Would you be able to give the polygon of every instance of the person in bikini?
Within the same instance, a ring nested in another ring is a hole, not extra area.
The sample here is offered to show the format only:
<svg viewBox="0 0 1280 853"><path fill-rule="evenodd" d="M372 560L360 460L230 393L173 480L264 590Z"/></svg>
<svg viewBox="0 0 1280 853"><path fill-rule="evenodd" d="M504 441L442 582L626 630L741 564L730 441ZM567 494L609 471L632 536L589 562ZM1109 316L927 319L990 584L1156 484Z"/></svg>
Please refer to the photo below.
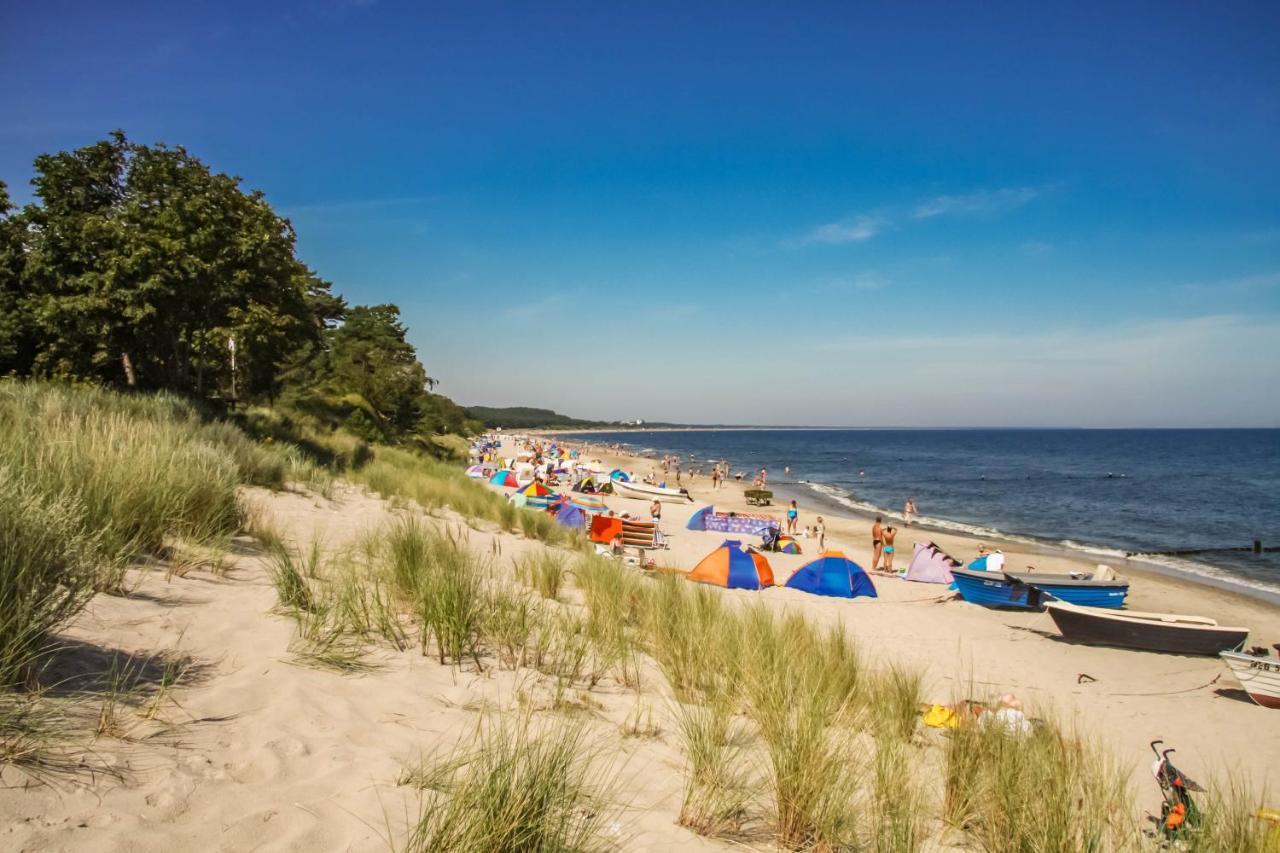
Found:
<svg viewBox="0 0 1280 853"><path fill-rule="evenodd" d="M893 573L894 543L896 536L896 528L890 526L883 530L883 549L884 571Z"/></svg>
<svg viewBox="0 0 1280 853"><path fill-rule="evenodd" d="M873 558L871 571L876 571L879 564L883 556L882 550L883 544L883 535L882 516L877 515L871 530L873 550Z"/></svg>

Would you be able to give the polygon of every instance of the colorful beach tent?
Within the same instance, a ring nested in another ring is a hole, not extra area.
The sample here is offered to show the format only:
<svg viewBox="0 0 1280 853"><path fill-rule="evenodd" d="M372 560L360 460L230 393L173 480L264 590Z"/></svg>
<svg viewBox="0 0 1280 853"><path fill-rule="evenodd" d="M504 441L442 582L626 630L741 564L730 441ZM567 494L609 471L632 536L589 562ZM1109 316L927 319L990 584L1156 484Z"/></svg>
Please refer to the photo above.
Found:
<svg viewBox="0 0 1280 853"><path fill-rule="evenodd" d="M564 502L555 515L555 520L559 523L567 527L583 529L588 526L589 518L588 514L584 511L571 503Z"/></svg>
<svg viewBox="0 0 1280 853"><path fill-rule="evenodd" d="M688 575L689 580L735 589L759 590L774 585L774 576L771 568L762 554L745 548L739 540L726 540L699 563Z"/></svg>
<svg viewBox="0 0 1280 853"><path fill-rule="evenodd" d="M579 492L587 492L594 493L597 489L597 485L594 479L588 476L580 480L573 485L573 490Z"/></svg>
<svg viewBox="0 0 1280 853"><path fill-rule="evenodd" d="M519 486L516 476L510 469L501 469L494 474L489 480L490 483L495 485L514 488Z"/></svg>
<svg viewBox="0 0 1280 853"><path fill-rule="evenodd" d="M527 497L544 497L552 494L552 490L538 481L533 481L522 487L517 490L517 494L521 494Z"/></svg>
<svg viewBox="0 0 1280 853"><path fill-rule="evenodd" d="M813 594L847 598L862 597L877 597L877 593L871 580L860 566L847 558L841 551L826 551L816 559L804 565L789 578L785 586Z"/></svg>
<svg viewBox="0 0 1280 853"><path fill-rule="evenodd" d="M775 543L776 550L783 553L794 554L801 554L802 551L798 541L792 536L788 534L782 534L777 539Z"/></svg>
<svg viewBox="0 0 1280 853"><path fill-rule="evenodd" d="M917 542L914 546L912 558L904 576L905 580L918 582L948 584L954 582L949 568L960 566L959 562L952 559L933 543L922 544Z"/></svg>
<svg viewBox="0 0 1280 853"><path fill-rule="evenodd" d="M470 466L465 470L468 477L479 479L489 476L492 470L486 466L478 464Z"/></svg>

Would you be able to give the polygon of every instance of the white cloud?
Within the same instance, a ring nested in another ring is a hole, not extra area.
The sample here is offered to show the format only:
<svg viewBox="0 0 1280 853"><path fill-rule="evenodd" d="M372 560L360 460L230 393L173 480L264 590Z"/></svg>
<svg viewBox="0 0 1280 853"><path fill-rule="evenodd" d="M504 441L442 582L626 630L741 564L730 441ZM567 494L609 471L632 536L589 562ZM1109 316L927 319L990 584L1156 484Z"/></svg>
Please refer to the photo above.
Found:
<svg viewBox="0 0 1280 853"><path fill-rule="evenodd" d="M989 215L1006 211L1022 206L1034 200L1043 193L1043 188L1026 186L1005 188L993 190L981 190L965 194L941 195L919 203L915 208L912 215L917 219L926 219L944 215L967 216Z"/></svg>
<svg viewBox="0 0 1280 853"><path fill-rule="evenodd" d="M855 242L864 242L872 238L882 231L886 223L879 216L861 215L851 219L820 225L808 233L800 242L807 244L841 244Z"/></svg>
<svg viewBox="0 0 1280 853"><path fill-rule="evenodd" d="M1194 282L1182 285L1181 289L1190 293L1223 295L1230 294L1246 294L1280 287L1280 271L1267 273L1248 275L1210 281Z"/></svg>

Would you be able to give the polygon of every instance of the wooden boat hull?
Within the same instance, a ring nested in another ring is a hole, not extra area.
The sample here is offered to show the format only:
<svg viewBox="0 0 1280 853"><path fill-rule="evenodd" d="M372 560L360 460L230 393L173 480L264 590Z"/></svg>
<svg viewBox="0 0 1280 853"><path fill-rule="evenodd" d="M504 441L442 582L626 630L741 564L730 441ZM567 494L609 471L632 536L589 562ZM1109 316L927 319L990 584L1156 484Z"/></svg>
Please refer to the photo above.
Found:
<svg viewBox="0 0 1280 853"><path fill-rule="evenodd" d="M957 588L962 598L972 603L988 607L1034 610L1039 609L1042 603L1043 594L1039 589L1007 578L1000 573L994 572L973 571L955 568L952 573Z"/></svg>
<svg viewBox="0 0 1280 853"><path fill-rule="evenodd" d="M652 486L648 484L623 481L615 479L611 481L616 494L628 497L651 500L656 499L662 502L675 502L682 503L691 502L692 498L685 492L681 490Z"/></svg>
<svg viewBox="0 0 1280 853"><path fill-rule="evenodd" d="M1225 651L1220 654L1251 700L1262 706L1275 709L1280 708L1280 658L1272 657L1259 657L1231 651Z"/></svg>
<svg viewBox="0 0 1280 853"><path fill-rule="evenodd" d="M1238 648L1248 636L1248 629L1204 623L1212 620L1174 621L1178 617L1170 615L1168 619L1144 618L1108 612L1104 609L1079 607L1050 602L1046 609L1065 639L1083 644L1109 646L1172 654L1213 656L1230 649Z"/></svg>
<svg viewBox="0 0 1280 853"><path fill-rule="evenodd" d="M1056 599L1084 607L1119 608L1123 606L1129 587L1129 582L1124 580L1104 581L1097 581L1086 579L1075 579L1068 575L1054 575L1037 573L1005 572L1007 576L1037 588Z"/></svg>

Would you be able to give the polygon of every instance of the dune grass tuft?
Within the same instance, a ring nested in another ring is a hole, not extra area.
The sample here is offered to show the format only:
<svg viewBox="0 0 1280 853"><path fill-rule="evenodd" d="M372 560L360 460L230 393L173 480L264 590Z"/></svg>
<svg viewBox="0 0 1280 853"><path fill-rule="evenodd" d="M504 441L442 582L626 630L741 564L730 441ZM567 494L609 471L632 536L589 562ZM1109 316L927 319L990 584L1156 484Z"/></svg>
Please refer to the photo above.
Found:
<svg viewBox="0 0 1280 853"><path fill-rule="evenodd" d="M476 744L428 762L401 777L403 781L425 786L428 792L418 820L403 849L406 853L477 853L500 850L594 850L612 847L618 838L609 836L617 811L611 801L613 790L583 727L564 721L538 732L527 719L513 724L500 724L482 729Z"/></svg>
<svg viewBox="0 0 1280 853"><path fill-rule="evenodd" d="M1010 730L1006 725L969 722L952 731L946 744L944 820L965 831L978 846L996 853L1031 850L1125 850L1137 845L1131 817L1135 814L1126 777L1116 762L1095 745L1063 733L1050 723L1035 726L1028 734Z"/></svg>

